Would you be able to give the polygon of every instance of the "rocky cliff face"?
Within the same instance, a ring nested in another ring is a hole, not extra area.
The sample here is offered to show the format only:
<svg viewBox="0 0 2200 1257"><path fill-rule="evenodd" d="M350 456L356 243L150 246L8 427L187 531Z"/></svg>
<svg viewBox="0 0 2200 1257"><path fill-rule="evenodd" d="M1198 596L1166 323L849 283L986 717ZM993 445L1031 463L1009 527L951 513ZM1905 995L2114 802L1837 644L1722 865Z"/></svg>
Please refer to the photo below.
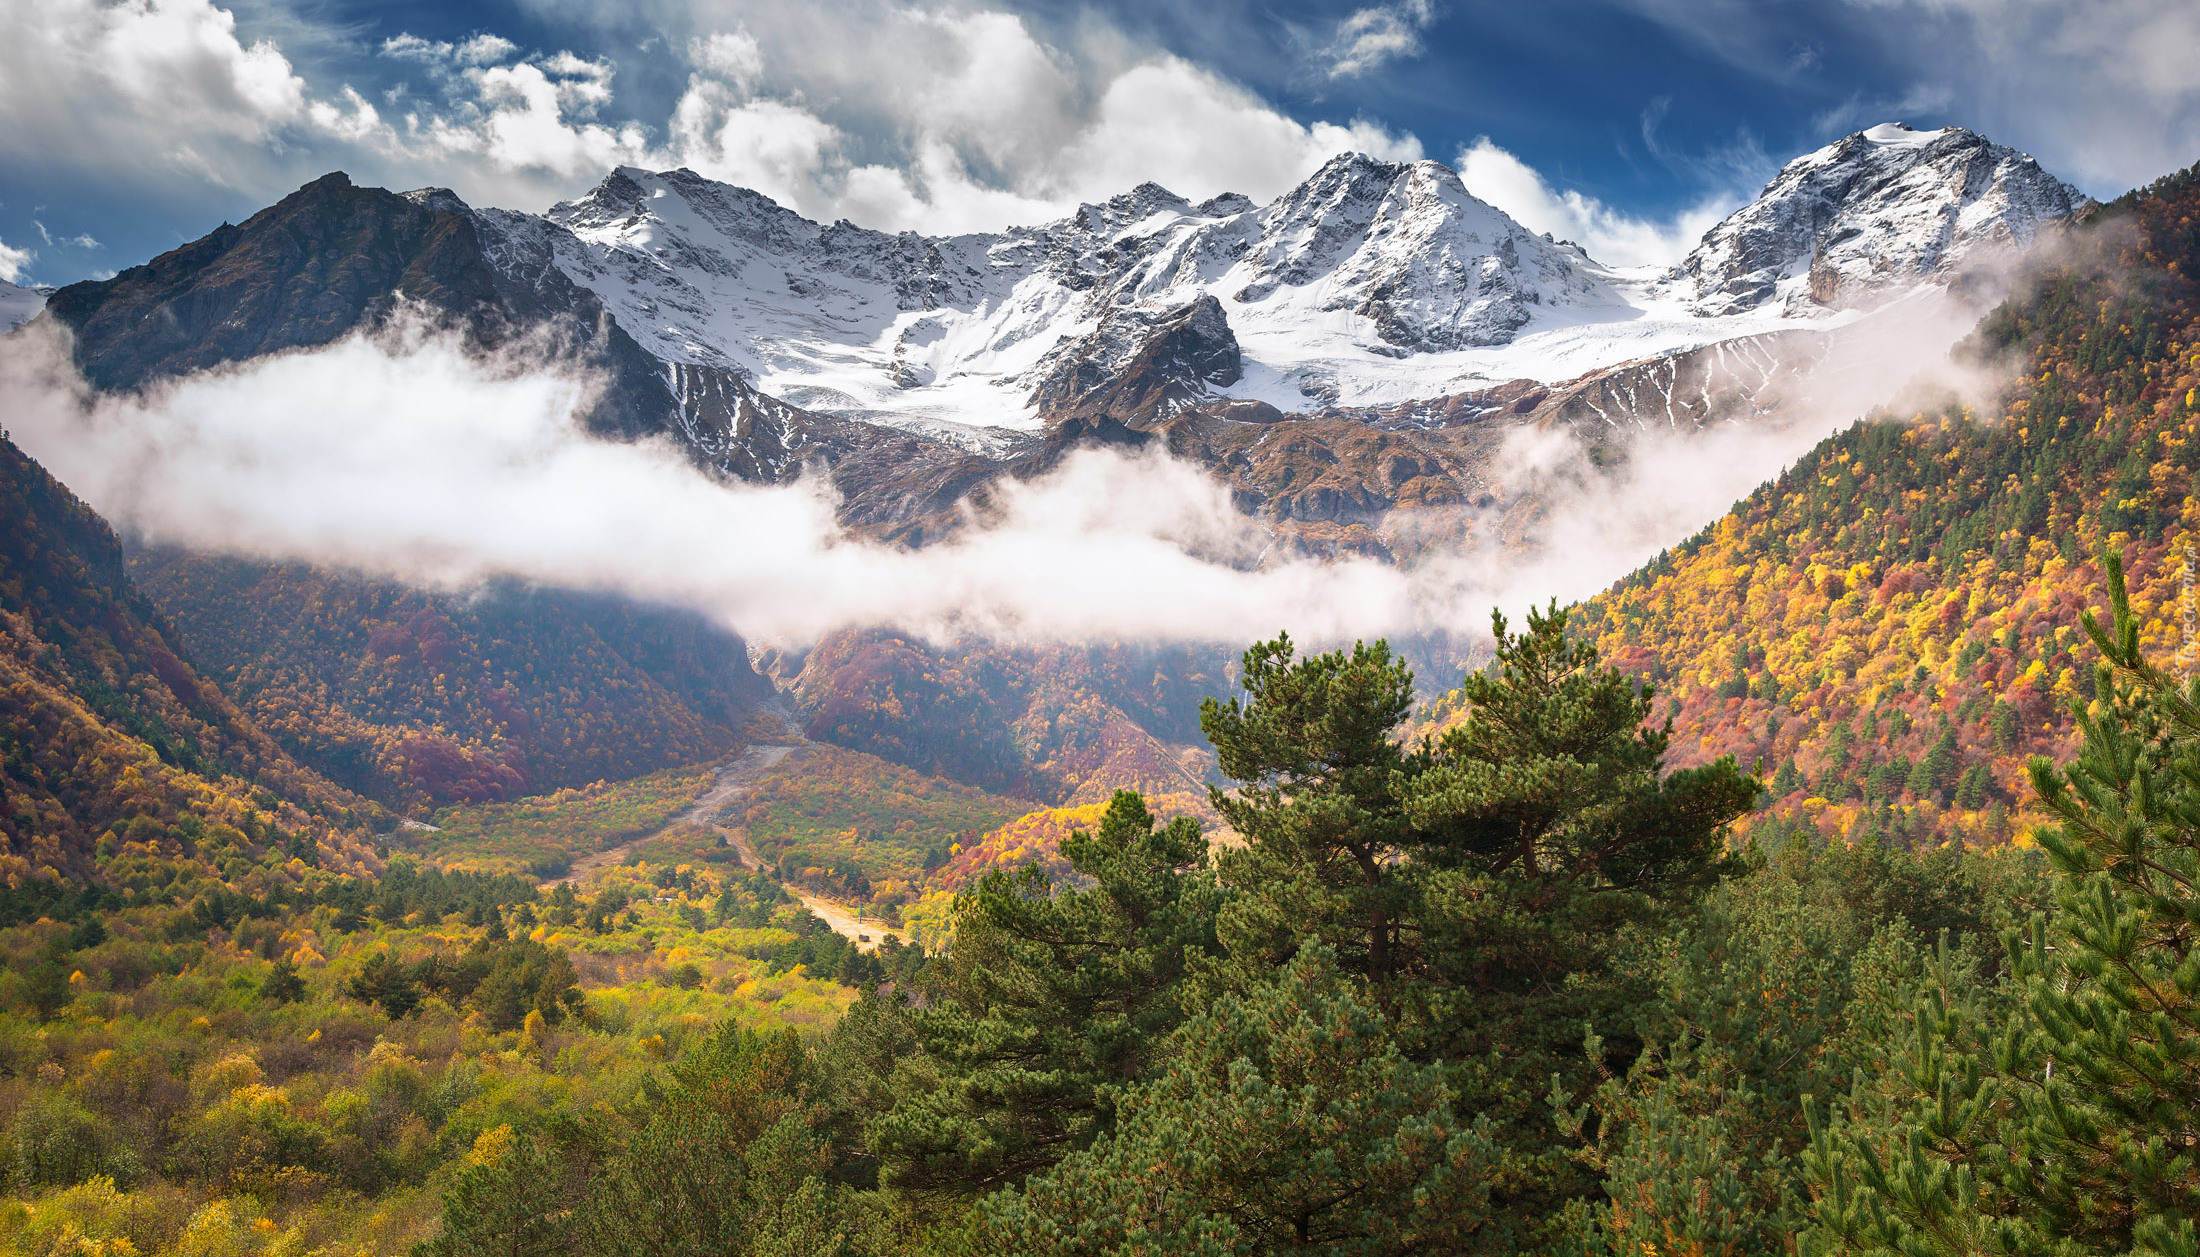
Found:
<svg viewBox="0 0 2200 1257"><path fill-rule="evenodd" d="M616 170L587 195L539 215L470 207L441 189L394 195L330 175L252 218L107 281L62 290L50 310L75 331L78 362L93 383L112 388L337 338L413 305L493 346L525 333L610 377L593 424L608 435L670 434L714 472L768 484L822 471L840 493L843 521L864 533L918 543L961 526L960 502L993 480L1043 471L1079 442L1161 440L1230 481L1248 513L1296 523L1353 524L1402 505L1459 508L1490 496L1477 470L1510 424L1566 425L1594 450L1647 431L1755 421L1805 395L1825 355L1831 307L1869 304L1945 278L1984 251L2023 248L2084 202L2024 157L1958 129L1923 134L1890 124L1800 158L1657 284L1619 275L1476 200L1447 167L1342 155L1266 207L1228 195L1196 205L1151 183L1040 226L943 239L813 223L758 194L680 171Z"/></svg>
<svg viewBox="0 0 2200 1257"><path fill-rule="evenodd" d="M2030 157L1959 127L1923 132L1892 122L1857 133L1789 163L1752 203L1712 229L1667 281L1707 314L1730 314L1770 306L1794 312L1868 304L1998 250L2013 259L2044 231L2076 215L2090 203L2084 195L2041 169Z"/></svg>
<svg viewBox="0 0 2200 1257"><path fill-rule="evenodd" d="M1042 414L1065 414L1093 410L1133 418L1165 417L1242 378L1242 353L1220 302L1209 294L1178 309L1156 312L1134 306L1109 309L1093 332L1060 356L1033 389L1032 403Z"/></svg>
<svg viewBox="0 0 2200 1257"><path fill-rule="evenodd" d="M434 190L405 196L355 185L339 172L316 181L239 225L231 225L107 280L70 285L53 294L45 308L74 331L76 364L93 385L126 390L162 378L287 350L325 345L357 330L380 327L408 304L463 330L475 344L492 349L521 334L539 335L554 354L609 371L614 380L590 420L606 435L633 436L664 429L669 407L656 365L604 312L594 298L553 269L501 268L486 254L475 214L449 193Z"/></svg>

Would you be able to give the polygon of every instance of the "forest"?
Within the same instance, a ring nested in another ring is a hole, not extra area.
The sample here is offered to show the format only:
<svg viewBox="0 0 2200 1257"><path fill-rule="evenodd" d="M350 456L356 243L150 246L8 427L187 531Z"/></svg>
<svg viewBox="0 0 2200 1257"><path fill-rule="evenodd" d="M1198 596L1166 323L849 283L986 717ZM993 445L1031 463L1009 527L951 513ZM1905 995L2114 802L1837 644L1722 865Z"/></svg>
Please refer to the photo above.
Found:
<svg viewBox="0 0 2200 1257"><path fill-rule="evenodd" d="M2200 371L2200 167L2110 204L1977 332L1969 351L2017 376L2001 406L1875 418L1831 439L1703 532L1595 600L1490 624L1495 657L1435 700L1386 642L1308 650L1279 634L1220 670L1125 649L948 657L884 631L824 644L805 670L812 744L722 820L754 846L756 868L711 828L666 829L751 733L742 686L694 665L694 625L644 627L662 651L603 654L605 607L549 601L542 640L507 633L509 589L470 607L287 572L127 560L106 525L0 440L0 829L0 1255L413 1254L422 1257L1386 1254L2200 1256L2200 694L2189 637ZM916 940L848 938L804 906L817 893L917 926ZM194 648L164 610L197 601L188 623L247 617L234 657ZM1206 788L1122 715L1208 746ZM324 609L334 646L239 600ZM447 774L402 748L441 728ZM1137 787L1090 797L1109 762Z"/></svg>
<svg viewBox="0 0 2200 1257"><path fill-rule="evenodd" d="M2114 555L2106 556L2107 614L2085 626L2101 662L2073 764L2035 763L2036 807L2058 819L2031 847L1732 837L1763 789L1729 759L1672 771L1656 690L1612 668L1557 608L1496 629L1498 661L1465 683L1466 718L1410 744L1414 677L1382 644L1308 655L1282 637L1245 653L1240 697L1205 704L1201 720L1235 789L1209 800L1243 842L1212 851L1195 817L1165 821L1125 790L1059 841L1062 876L1039 863L984 873L952 900L953 947L854 950L760 871L635 860L585 888L389 859L377 876L265 877L284 849L235 854L222 869L116 848L106 881L68 897L10 895L0 1040L7 1133L0 1243L15 1252L764 1253L2193 1252L2200 1180L2188 1144L2200 969L2184 948L2199 870L2200 694L2152 665Z"/></svg>

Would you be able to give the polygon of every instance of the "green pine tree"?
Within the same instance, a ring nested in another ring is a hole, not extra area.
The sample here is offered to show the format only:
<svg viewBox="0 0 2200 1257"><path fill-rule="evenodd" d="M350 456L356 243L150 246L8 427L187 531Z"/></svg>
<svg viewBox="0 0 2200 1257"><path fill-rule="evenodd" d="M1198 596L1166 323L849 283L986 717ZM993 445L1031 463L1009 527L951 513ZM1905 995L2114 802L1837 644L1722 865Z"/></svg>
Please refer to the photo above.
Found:
<svg viewBox="0 0 2200 1257"><path fill-rule="evenodd" d="M1182 989L1188 965L1213 951L1217 895L1199 825L1188 817L1160 827L1136 792L1118 791L1095 833L1070 835L1060 847L1083 887L1055 887L1034 867L1015 875L996 871L957 899L955 947L929 974L927 1005L911 1018L920 1052L894 1078L894 1107L871 1126L871 1142L885 1160L889 1181L915 1192L955 1194L989 1190L1044 1168L1113 1127L1115 1089L1157 1072L1171 1031L1183 1020Z"/></svg>
<svg viewBox="0 0 2200 1257"><path fill-rule="evenodd" d="M475 1153L467 1158L442 1194L442 1231L433 1239L413 1246L413 1257L559 1257L576 1252L565 1171L534 1134L515 1134L508 1126L477 1142Z"/></svg>
<svg viewBox="0 0 2200 1257"><path fill-rule="evenodd" d="M1819 1251L1921 1254L2200 1254L2200 1155L2191 1133L2200 1129L2200 952L2192 944L2193 923L2200 920L2200 685L2181 686L2145 660L2117 558L2106 561L2113 626L2106 631L2089 613L2084 626L2103 658L2097 692L2108 697L2100 713L2077 712L2082 750L2067 771L2035 757L2033 786L2063 823L2040 837L2059 878L2054 912L2006 938L2011 976L2007 1009L1987 996L1961 998L1952 981L1935 983L1920 1002L1890 1072L1874 1087L1866 1083L1816 1131L1808 1162L1818 1194Z"/></svg>
<svg viewBox="0 0 2200 1257"><path fill-rule="evenodd" d="M1782 761L1774 776L1769 792L1774 799L1784 798L1803 788L1803 779L1795 764L1794 759L1790 756Z"/></svg>
<svg viewBox="0 0 2200 1257"><path fill-rule="evenodd" d="M1510 1175L1505 1152L1491 1140L1487 1119L1467 1119L1455 1110L1440 1067L1410 1062L1398 1049L1384 1020L1322 946L1301 950L1276 977L1243 993L1227 994L1177 1032L1170 1072L1127 1096L1119 1129L1049 1173L983 1202L979 1250L1064 1257L1305 1252L1360 1255L1519 1252L1520 1231L1490 1199Z"/></svg>
<svg viewBox="0 0 2200 1257"><path fill-rule="evenodd" d="M1200 720L1224 774L1240 783L1235 792L1211 789L1212 803L1249 846L1230 857L1227 876L1235 884L1260 890L1233 908L1230 946L1235 962L1265 973L1310 936L1330 945L1346 968L1381 980L1393 972L1410 890L1400 872L1412 841L1399 788L1420 767L1395 736L1413 704L1413 674L1384 641L1297 660L1287 634L1247 650L1241 682L1247 698L1205 702Z"/></svg>

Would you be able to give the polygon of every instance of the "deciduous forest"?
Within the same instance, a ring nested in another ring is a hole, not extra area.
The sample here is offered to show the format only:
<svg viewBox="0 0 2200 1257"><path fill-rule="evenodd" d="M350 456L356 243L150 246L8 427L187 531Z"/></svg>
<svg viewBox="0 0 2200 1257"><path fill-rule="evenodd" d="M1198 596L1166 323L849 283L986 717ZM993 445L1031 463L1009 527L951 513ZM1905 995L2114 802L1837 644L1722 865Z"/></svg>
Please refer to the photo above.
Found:
<svg viewBox="0 0 2200 1257"><path fill-rule="evenodd" d="M0 441L0 832L0 1253L523 1256L1336 1254L2200 1256L2200 681L2192 680L2190 541L2200 522L2200 167L2107 205L1979 329L1968 350L2019 379L1999 408L1878 416L1832 438L1707 530L1594 600L1490 623L1495 657L1442 692L1382 641L1311 650L1279 634L1218 671L1129 649L951 659L890 633L839 639L810 662L807 740L719 816L676 826L740 753L772 737L744 680L696 664L705 629L682 621L597 632L613 608L556 599L519 634L504 592L470 606L293 571L139 555L18 451ZM204 627L234 617L234 652L189 643L161 604ZM1151 729L1207 746L1200 784Z"/></svg>

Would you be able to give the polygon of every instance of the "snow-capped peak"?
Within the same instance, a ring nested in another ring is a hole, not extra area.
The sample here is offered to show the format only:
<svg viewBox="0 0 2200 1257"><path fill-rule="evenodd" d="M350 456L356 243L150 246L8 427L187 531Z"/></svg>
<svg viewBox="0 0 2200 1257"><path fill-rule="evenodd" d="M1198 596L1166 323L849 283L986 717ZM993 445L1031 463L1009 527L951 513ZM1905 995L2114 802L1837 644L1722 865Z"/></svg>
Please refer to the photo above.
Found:
<svg viewBox="0 0 2200 1257"><path fill-rule="evenodd" d="M1533 233L1467 192L1453 170L1432 161L1400 165L1344 153L1266 208L1231 194L1196 204L1152 182L1034 228L942 238L816 224L758 194L681 171L616 170L588 194L549 211L550 231L498 218L507 238L536 233L572 279L595 292L636 340L667 361L729 369L798 404L842 413L1028 425L1035 388L1058 354L1085 343L1114 310L1134 312L1124 329L1217 297L1230 333L1288 347L1317 339L1373 361L1507 343L1539 315L1617 302L1609 275L1574 250ZM500 255L524 253L507 239Z"/></svg>
<svg viewBox="0 0 2200 1257"><path fill-rule="evenodd" d="M590 192L538 216L486 210L478 216L489 253L509 273L558 271L594 293L631 337L672 369L709 368L738 375L759 391L813 410L895 424L1031 428L1054 399L1095 397L1096 376L1064 363L1168 362L1172 403L1216 390L1294 410L1316 403L1382 404L1453 393L1523 376L1555 382L1604 366L1828 316L1904 292L1992 243L2021 246L2084 200L2027 158L1956 127L1926 132L1889 122L1791 161L1759 199L1714 229L1682 265L1654 284L1601 267L1576 245L1533 232L1469 192L1449 166L1340 154L1266 206L1232 194L1197 203L1150 182L1041 225L943 238L813 222L762 194L683 171L618 167Z"/></svg>
<svg viewBox="0 0 2200 1257"><path fill-rule="evenodd" d="M1769 305L1797 313L1880 301L1917 284L1939 278L1989 250L2028 248L2041 230L2072 217L2089 203L2082 193L2043 171L2032 158L1959 127L1920 131L1892 121L1853 134L1788 163L1753 202L1712 229L1667 280L1706 314L1730 314Z"/></svg>
<svg viewBox="0 0 2200 1257"><path fill-rule="evenodd" d="M0 333L5 333L35 317L43 308L52 288L36 286L23 286L0 280Z"/></svg>

